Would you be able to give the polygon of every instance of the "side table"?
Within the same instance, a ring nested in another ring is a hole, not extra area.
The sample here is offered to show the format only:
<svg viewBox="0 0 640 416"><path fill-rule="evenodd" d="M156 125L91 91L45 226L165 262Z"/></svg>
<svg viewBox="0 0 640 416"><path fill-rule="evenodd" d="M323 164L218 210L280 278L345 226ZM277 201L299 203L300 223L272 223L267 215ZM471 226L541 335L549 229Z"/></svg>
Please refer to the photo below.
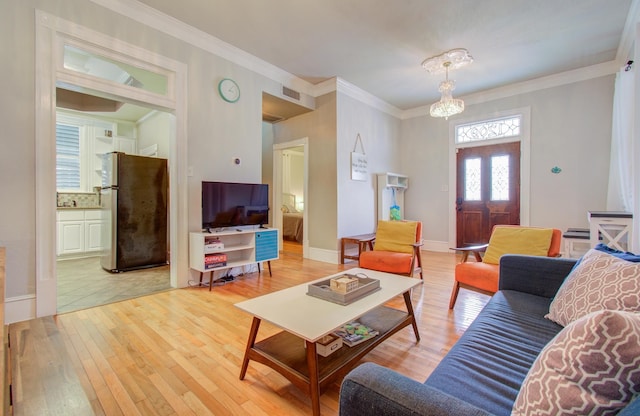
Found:
<svg viewBox="0 0 640 416"><path fill-rule="evenodd" d="M344 264L346 259L359 260L360 253L368 248L369 250L373 250L373 242L375 238L375 233L369 233L371 234L366 234L344 237L342 237L341 241L341 245L340 264ZM358 254L354 255L346 254L346 244L358 244Z"/></svg>

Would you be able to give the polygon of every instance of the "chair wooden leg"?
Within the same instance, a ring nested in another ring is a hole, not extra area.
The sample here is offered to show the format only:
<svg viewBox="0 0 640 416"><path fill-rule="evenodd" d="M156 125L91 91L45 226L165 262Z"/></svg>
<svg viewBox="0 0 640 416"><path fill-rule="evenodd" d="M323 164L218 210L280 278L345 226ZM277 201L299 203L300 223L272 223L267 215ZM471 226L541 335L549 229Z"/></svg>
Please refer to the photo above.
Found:
<svg viewBox="0 0 640 416"><path fill-rule="evenodd" d="M453 309L455 305L459 291L460 287L460 283L457 281L455 281L454 286L452 290L451 296L450 298L449 309Z"/></svg>

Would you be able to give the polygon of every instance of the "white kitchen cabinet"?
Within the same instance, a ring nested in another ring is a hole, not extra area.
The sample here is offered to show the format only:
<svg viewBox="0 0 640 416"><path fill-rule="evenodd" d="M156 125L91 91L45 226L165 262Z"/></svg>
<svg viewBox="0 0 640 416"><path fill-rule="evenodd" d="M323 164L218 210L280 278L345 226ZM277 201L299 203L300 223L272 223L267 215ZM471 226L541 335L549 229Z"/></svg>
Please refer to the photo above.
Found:
<svg viewBox="0 0 640 416"><path fill-rule="evenodd" d="M66 210L57 212L58 221L57 224L57 256L76 254L84 252L84 240L85 236L84 223L84 210Z"/></svg>
<svg viewBox="0 0 640 416"><path fill-rule="evenodd" d="M101 236L103 223L100 210L85 210L85 222L84 226L85 230L84 251L88 253L93 252L100 252L102 249L102 245Z"/></svg>
<svg viewBox="0 0 640 416"><path fill-rule="evenodd" d="M63 257L79 257L97 255L102 249L101 235L102 227L101 211L97 209L85 210L79 209L57 210L57 255Z"/></svg>

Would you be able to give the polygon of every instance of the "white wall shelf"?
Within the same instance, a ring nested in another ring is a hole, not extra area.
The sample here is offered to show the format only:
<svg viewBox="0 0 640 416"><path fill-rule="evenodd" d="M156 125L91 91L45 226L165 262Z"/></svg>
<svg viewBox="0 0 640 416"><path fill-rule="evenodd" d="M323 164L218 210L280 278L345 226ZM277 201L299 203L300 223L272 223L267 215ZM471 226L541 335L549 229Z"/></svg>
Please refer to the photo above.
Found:
<svg viewBox="0 0 640 416"><path fill-rule="evenodd" d="M382 173L377 175L377 204L378 220L390 220L390 207L392 206L395 195L395 202L400 208L400 213L401 219L404 219L404 192L408 187L408 176L394 173Z"/></svg>

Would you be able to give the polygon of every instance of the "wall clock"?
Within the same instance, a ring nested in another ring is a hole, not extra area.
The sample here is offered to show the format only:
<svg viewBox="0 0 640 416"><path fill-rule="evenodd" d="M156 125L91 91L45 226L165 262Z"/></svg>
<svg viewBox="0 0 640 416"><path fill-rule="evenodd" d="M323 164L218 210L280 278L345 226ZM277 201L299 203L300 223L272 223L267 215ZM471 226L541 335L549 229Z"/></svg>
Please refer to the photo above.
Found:
<svg viewBox="0 0 640 416"><path fill-rule="evenodd" d="M234 103L238 101L240 97L240 90L238 84L234 80L227 78L220 80L218 86L218 90L221 97L226 101L230 103Z"/></svg>

